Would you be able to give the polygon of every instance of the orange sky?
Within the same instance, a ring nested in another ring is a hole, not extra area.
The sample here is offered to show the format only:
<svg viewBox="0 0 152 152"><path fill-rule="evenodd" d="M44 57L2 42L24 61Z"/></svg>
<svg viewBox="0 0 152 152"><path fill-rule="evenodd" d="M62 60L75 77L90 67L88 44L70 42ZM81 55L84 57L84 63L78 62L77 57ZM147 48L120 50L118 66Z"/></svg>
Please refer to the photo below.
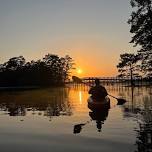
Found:
<svg viewBox="0 0 152 152"><path fill-rule="evenodd" d="M118 74L116 67L118 63L120 54L126 52L134 50L129 43L131 39L131 35L129 32L130 28L127 22L128 19L132 10L128 1L124 0L123 1L103 0L73 0L51 1L45 0L41 1L33 0L34 1L29 0L23 1L14 0L12 1L0 1L0 18L1 22L0 31L0 64L5 62L12 57L22 55L28 60L26 61L33 60L42 59L45 54L49 53L56 54L60 56L70 55L74 60L76 64L75 68L80 68L83 72L78 76L114 76ZM76 71L72 73L78 75Z"/></svg>

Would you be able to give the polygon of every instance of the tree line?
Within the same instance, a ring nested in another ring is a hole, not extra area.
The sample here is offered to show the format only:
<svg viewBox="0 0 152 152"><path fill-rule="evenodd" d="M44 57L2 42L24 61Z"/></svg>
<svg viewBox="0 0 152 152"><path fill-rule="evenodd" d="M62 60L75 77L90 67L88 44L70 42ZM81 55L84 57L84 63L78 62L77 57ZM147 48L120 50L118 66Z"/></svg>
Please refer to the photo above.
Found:
<svg viewBox="0 0 152 152"><path fill-rule="evenodd" d="M74 63L73 59L68 55L64 57L59 57L58 55L52 54L46 54L43 59L40 59L36 61L33 60L29 62L26 62L25 58L22 56L15 57L11 58L6 62L2 64L0 64L0 85L1 87L12 86L51 86L64 85L65 81L69 78L70 72L73 69Z"/></svg>
<svg viewBox="0 0 152 152"><path fill-rule="evenodd" d="M133 81L133 77L141 77L148 78L152 79L152 0L131 0L130 3L133 9L131 16L128 21L128 25L129 23L131 26L130 31L132 35L133 35L131 40L130 43L134 44L134 47L138 48L136 52L137 53L125 53L120 55L120 60L117 66L118 70L118 72L121 74L118 76L123 77L129 77L131 78L131 82Z"/></svg>

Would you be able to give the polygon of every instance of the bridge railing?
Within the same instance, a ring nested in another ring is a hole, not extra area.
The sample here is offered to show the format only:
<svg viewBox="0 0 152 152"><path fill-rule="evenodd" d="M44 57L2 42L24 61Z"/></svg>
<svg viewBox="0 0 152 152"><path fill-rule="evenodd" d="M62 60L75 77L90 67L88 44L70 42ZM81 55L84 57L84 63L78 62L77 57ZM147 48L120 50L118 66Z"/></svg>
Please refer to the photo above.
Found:
<svg viewBox="0 0 152 152"><path fill-rule="evenodd" d="M94 81L95 79L99 79L100 81L113 82L129 82L130 80L130 78L126 78L116 77L83 77L82 80L85 81ZM132 79L135 81L142 81L144 80L140 77L136 78Z"/></svg>

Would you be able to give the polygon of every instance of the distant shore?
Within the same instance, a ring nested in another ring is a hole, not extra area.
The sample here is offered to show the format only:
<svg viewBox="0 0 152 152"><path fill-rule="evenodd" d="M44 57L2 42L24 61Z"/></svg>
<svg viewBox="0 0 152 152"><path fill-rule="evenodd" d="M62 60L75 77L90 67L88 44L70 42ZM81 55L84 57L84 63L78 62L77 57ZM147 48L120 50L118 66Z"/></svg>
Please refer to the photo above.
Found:
<svg viewBox="0 0 152 152"><path fill-rule="evenodd" d="M20 91L27 90L38 89L42 87L39 86L9 86L5 87L0 87L0 91Z"/></svg>
<svg viewBox="0 0 152 152"><path fill-rule="evenodd" d="M0 91L20 91L31 90L45 88L58 87L63 87L66 85L64 84L62 85L56 85L48 86L50 85L46 86L29 86L31 85L27 86L0 86Z"/></svg>

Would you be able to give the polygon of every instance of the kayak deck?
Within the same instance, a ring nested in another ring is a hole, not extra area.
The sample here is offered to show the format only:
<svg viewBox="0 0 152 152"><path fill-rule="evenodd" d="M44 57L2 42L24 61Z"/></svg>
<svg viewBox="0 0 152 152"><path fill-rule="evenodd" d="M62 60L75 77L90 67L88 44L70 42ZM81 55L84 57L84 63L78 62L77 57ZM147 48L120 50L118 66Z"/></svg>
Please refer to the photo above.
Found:
<svg viewBox="0 0 152 152"><path fill-rule="evenodd" d="M93 111L97 111L101 110L99 111L103 110L111 108L110 107L110 100L107 96L106 98L101 100L102 101L96 101L93 99L91 98L93 97L89 97L88 102L88 108L92 110Z"/></svg>

